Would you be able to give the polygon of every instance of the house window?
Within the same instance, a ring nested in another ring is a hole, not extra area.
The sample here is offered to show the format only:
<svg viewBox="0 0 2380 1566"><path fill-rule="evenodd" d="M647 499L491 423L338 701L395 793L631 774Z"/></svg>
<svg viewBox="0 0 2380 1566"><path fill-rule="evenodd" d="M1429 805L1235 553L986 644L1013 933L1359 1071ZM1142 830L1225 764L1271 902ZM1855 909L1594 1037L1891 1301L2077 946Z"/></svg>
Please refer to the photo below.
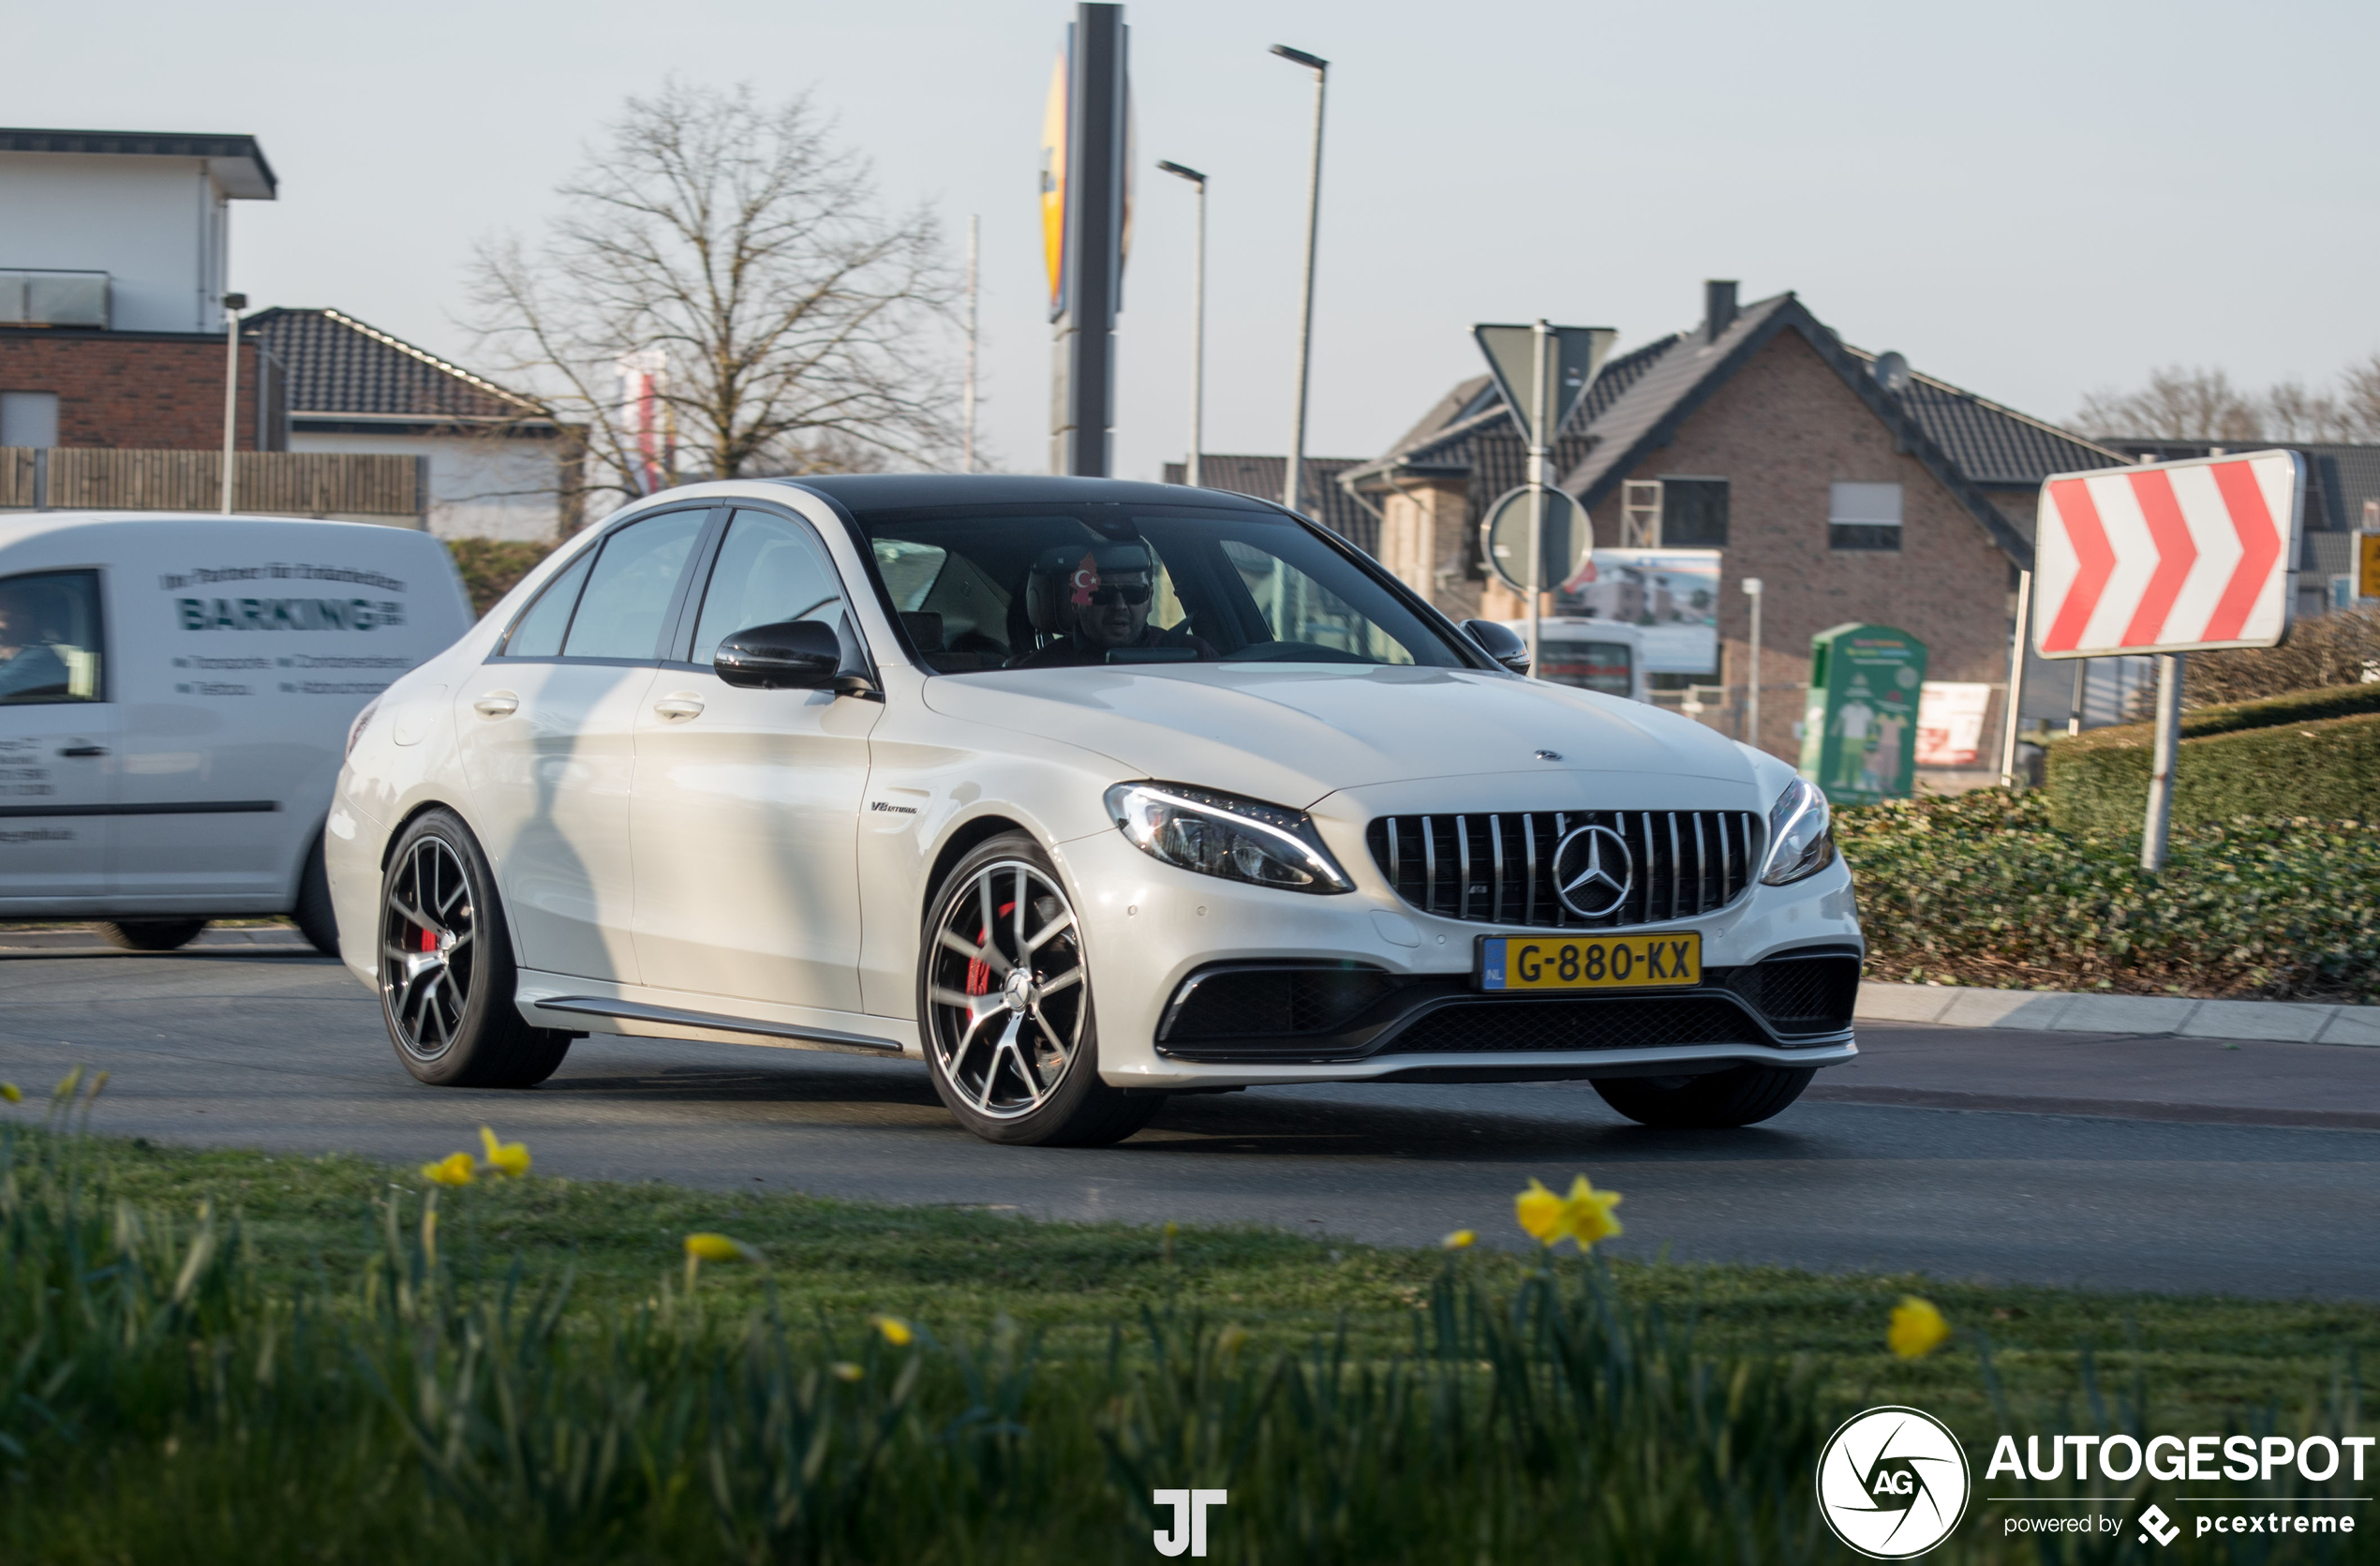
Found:
<svg viewBox="0 0 2380 1566"><path fill-rule="evenodd" d="M1661 478L1661 544L1666 547L1725 547L1728 543L1729 511L1729 481L1723 478L1665 477Z"/></svg>
<svg viewBox="0 0 2380 1566"><path fill-rule="evenodd" d="M1831 485L1829 516L1829 543L1832 550L1897 550L1901 549L1903 486L1897 484L1837 483Z"/></svg>
<svg viewBox="0 0 2380 1566"><path fill-rule="evenodd" d="M0 447L53 447L57 445L59 397L55 392L0 392Z"/></svg>

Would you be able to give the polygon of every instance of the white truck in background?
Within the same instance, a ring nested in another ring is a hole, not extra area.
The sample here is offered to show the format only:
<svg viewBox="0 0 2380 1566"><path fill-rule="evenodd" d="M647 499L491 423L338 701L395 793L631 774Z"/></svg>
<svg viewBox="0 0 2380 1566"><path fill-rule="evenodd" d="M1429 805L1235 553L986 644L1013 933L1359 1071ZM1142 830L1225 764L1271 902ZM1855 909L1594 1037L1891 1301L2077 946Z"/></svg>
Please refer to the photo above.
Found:
<svg viewBox="0 0 2380 1566"><path fill-rule="evenodd" d="M167 950L188 942L214 917L290 915L318 950L337 953L320 841L351 723L389 682L454 642L473 622L467 597L443 544L424 533L368 524L171 514L42 512L0 516L0 920L93 919L112 942L134 949Z"/></svg>

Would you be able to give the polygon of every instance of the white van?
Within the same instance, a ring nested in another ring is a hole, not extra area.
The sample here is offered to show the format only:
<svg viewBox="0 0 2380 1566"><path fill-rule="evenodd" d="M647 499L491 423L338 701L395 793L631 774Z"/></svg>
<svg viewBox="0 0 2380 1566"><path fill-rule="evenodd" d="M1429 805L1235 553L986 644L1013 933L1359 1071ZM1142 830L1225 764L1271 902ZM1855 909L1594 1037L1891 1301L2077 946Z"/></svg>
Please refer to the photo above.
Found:
<svg viewBox="0 0 2380 1566"><path fill-rule="evenodd" d="M469 604L445 546L428 534L368 524L226 516L50 512L0 515L0 919L94 919L117 945L156 951L183 946L212 917L290 915L318 949L337 951L319 844L346 738L356 714L396 677L443 649L471 625Z"/></svg>
<svg viewBox="0 0 2380 1566"><path fill-rule="evenodd" d="M1551 681L1643 701L1648 697L1640 628L1621 621L1595 618L1546 617L1540 622L1543 646L1539 667L1531 672ZM1528 621L1525 619L1501 622L1525 638L1528 633Z"/></svg>

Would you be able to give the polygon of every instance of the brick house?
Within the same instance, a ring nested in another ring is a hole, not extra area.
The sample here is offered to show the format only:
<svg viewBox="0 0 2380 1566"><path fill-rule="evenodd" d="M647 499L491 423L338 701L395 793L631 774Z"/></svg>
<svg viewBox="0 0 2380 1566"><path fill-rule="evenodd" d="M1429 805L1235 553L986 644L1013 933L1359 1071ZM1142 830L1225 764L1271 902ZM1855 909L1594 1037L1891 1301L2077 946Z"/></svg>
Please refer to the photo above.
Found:
<svg viewBox="0 0 2380 1566"><path fill-rule="evenodd" d="M1361 464L1361 459L1308 456L1302 464L1302 485L1305 512L1369 553L1377 553L1379 518L1376 510L1336 483L1341 474ZM1286 492L1286 456L1208 453L1201 455L1202 486L1278 502ZM1186 483L1186 463L1168 462L1163 467L1165 484Z"/></svg>
<svg viewBox="0 0 2380 1566"><path fill-rule="evenodd" d="M1745 576L1764 580L1762 746L1792 758L1810 636L1846 620L1897 624L1929 644L1929 679L2005 685L2018 571L2029 569L2039 485L2049 473L2124 464L2126 456L1903 365L1845 344L1790 291L1738 308L1733 283L1707 284L1703 322L1611 359L1556 442L1554 471L1591 515L1599 542L1618 543L1626 482L1661 480L1659 544L1722 549L1721 668L1656 682L1725 687L1703 720L1739 732L1749 669ZM1380 559L1454 618L1522 619L1526 604L1484 569L1477 531L1487 506L1524 479L1524 443L1490 380L1484 375L1457 386L1386 454L1341 474L1341 485L1378 511ZM2072 683L2031 662L2025 715L2063 721ZM1998 691L1985 733L1995 734L2002 721Z"/></svg>

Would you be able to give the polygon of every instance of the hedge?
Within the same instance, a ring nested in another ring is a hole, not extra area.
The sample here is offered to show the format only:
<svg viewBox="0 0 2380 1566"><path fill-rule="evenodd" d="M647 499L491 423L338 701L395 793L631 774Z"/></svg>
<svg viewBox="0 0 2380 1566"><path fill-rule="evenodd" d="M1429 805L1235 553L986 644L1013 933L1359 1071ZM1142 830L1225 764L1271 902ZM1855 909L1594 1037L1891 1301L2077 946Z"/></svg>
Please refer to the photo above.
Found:
<svg viewBox="0 0 2380 1566"><path fill-rule="evenodd" d="M2372 820L2250 819L2176 828L2167 870L2154 876L2137 869L2137 822L2125 833L2096 835L2060 829L2045 795L1983 790L1954 798L1927 798L1837 812L1837 841L1854 874L1872 979L2373 1004L2380 1001L2380 836Z"/></svg>
<svg viewBox="0 0 2380 1566"><path fill-rule="evenodd" d="M2339 687L2183 713L2172 816L2177 826L2209 825L2240 816L2300 816L2332 820L2380 820L2380 683ZM2131 723L2050 742L2045 773L2054 821L2062 831L2138 836L2145 811L2153 756L2153 726Z"/></svg>
<svg viewBox="0 0 2380 1566"><path fill-rule="evenodd" d="M558 545L549 542L507 541L478 538L455 538L447 543L470 599L474 615L482 616Z"/></svg>

